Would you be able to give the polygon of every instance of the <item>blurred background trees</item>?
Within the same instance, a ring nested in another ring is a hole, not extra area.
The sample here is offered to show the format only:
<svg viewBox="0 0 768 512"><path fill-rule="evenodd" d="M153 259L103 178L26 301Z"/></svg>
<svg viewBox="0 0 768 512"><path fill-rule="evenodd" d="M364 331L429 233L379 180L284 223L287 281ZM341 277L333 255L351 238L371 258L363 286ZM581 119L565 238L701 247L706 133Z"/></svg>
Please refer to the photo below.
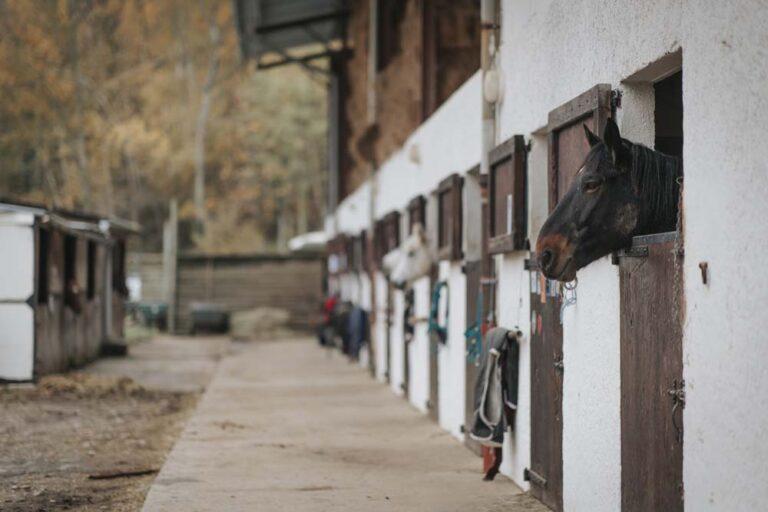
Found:
<svg viewBox="0 0 768 512"><path fill-rule="evenodd" d="M231 4L228 0L0 0L0 197L46 203L51 206L119 216L140 222L144 230L142 250L158 250L170 198L179 200L182 248L214 252L243 252L282 249L287 238L300 231L319 228L323 215L326 122L324 85L294 66L256 73L251 65L240 62ZM206 223L203 231L192 229L197 219Z"/></svg>

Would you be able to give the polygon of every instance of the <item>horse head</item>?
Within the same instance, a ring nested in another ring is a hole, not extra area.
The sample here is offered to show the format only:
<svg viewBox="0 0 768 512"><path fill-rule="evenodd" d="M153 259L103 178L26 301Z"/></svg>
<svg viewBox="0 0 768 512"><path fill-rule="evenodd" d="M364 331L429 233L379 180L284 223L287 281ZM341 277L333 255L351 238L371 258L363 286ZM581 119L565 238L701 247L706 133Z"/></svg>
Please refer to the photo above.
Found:
<svg viewBox="0 0 768 512"><path fill-rule="evenodd" d="M419 223L415 223L412 232L399 248L392 251L383 258L383 265L384 271L396 287L403 288L417 279L428 274L432 265L433 259L424 227Z"/></svg>
<svg viewBox="0 0 768 512"><path fill-rule="evenodd" d="M677 205L679 194L678 178L682 176L682 168L677 158L661 154L639 144L635 144L621 137L618 126L609 118L601 139L584 126L590 149L572 184L543 225L536 244L539 266L546 277L562 281L574 280L577 270L605 255L629 245L633 236L674 229L677 216Z"/></svg>

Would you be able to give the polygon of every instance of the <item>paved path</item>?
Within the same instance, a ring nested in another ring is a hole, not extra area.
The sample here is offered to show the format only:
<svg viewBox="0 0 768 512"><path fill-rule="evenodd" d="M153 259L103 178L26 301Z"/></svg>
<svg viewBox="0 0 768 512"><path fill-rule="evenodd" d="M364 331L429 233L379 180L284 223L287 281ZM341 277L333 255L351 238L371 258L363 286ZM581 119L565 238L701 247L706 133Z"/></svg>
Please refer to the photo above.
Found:
<svg viewBox="0 0 768 512"><path fill-rule="evenodd" d="M216 371L219 360L229 351L230 341L226 336L186 337L162 335L152 339L131 345L127 356L101 358L83 370L89 373L126 376L131 378L146 389L186 392L199 392L203 391Z"/></svg>
<svg viewBox="0 0 768 512"><path fill-rule="evenodd" d="M503 476L491 483L481 481L480 460L438 427L360 369L337 354L323 351L310 340L233 345L234 353L224 358L196 411L151 488L143 511L200 511L421 511L526 511L543 509Z"/></svg>

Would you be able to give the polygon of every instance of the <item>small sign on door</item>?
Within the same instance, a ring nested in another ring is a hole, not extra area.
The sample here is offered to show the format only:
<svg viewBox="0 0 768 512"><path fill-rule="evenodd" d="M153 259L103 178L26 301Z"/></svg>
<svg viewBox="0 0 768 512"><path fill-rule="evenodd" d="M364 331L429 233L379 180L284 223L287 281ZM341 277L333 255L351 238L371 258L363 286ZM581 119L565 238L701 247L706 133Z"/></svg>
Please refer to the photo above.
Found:
<svg viewBox="0 0 768 512"><path fill-rule="evenodd" d="M506 197L506 233L510 236L512 233L512 213L513 203L512 194L508 194Z"/></svg>

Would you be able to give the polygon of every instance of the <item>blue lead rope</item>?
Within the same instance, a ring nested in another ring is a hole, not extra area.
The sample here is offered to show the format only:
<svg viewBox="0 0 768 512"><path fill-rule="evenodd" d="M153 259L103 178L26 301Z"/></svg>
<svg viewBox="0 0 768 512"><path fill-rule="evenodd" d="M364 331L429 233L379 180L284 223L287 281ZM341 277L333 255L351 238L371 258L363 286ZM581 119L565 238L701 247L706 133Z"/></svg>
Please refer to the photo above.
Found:
<svg viewBox="0 0 768 512"><path fill-rule="evenodd" d="M483 297L482 286L478 288L475 323L470 326L465 330L464 335L467 343L466 356L468 362L478 366L482 355L483 349L482 345L483 341L482 329L483 319Z"/></svg>
<svg viewBox="0 0 768 512"><path fill-rule="evenodd" d="M446 310L445 325L443 326L439 324L439 306L442 289L448 287L447 281L439 281L434 286L432 291L428 329L428 333L437 335L438 339L441 343L445 344L447 340L448 330L447 328L448 324L449 303L448 305L449 296L446 296Z"/></svg>

